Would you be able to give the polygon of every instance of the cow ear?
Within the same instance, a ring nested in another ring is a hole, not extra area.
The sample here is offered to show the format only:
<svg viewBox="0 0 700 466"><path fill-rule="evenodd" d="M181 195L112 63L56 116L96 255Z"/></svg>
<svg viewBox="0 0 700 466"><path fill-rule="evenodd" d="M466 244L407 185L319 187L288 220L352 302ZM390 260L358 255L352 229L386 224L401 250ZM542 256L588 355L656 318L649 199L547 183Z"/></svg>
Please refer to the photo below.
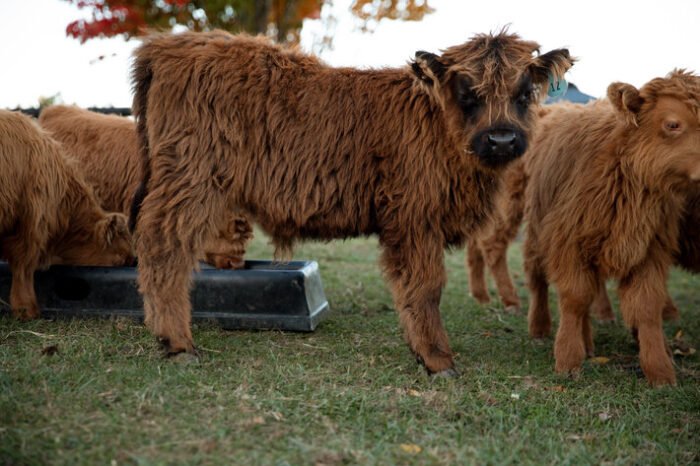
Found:
<svg viewBox="0 0 700 466"><path fill-rule="evenodd" d="M546 84L550 75L556 78L562 78L565 74L573 65L576 59L572 57L567 49L556 49L549 52L534 57L532 63L529 68L533 81L538 84Z"/></svg>
<svg viewBox="0 0 700 466"><path fill-rule="evenodd" d="M430 87L439 85L446 71L446 67L444 63L441 62L440 57L433 53L422 51L417 51L415 54L415 58L411 65L413 72L418 79Z"/></svg>
<svg viewBox="0 0 700 466"><path fill-rule="evenodd" d="M638 115L644 102L644 98L640 94L639 90L632 85L626 83L616 82L609 85L607 92L607 96L617 113L630 125L638 126Z"/></svg>
<svg viewBox="0 0 700 466"><path fill-rule="evenodd" d="M99 242L104 242L107 246L111 245L115 238L125 235L128 231L127 225L128 221L125 215L118 213L109 213L97 223L95 233Z"/></svg>

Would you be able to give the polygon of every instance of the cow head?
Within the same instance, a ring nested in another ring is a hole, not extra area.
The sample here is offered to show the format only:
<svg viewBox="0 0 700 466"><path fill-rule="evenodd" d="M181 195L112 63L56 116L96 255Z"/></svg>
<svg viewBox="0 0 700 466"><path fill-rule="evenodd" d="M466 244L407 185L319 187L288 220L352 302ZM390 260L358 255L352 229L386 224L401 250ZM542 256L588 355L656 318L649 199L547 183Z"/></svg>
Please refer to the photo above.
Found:
<svg viewBox="0 0 700 466"><path fill-rule="evenodd" d="M446 49L441 55L421 51L417 52L411 66L418 84L440 104L445 112L447 127L453 138L465 151L475 154L483 164L492 167L501 166L523 154L527 147L532 125L536 118L537 105L546 92L549 76L562 77L573 64L574 60L566 49L558 49L539 55L539 44L522 40L518 36L503 31L497 34L480 34L464 44Z"/></svg>
<svg viewBox="0 0 700 466"><path fill-rule="evenodd" d="M221 229L216 237L206 242L204 246L206 262L215 267L221 269L242 269L245 265L244 257L246 245L253 236L252 227L245 217L237 215L231 215L225 227Z"/></svg>
<svg viewBox="0 0 700 466"><path fill-rule="evenodd" d="M102 212L95 218L74 219L71 223L62 240L58 242L53 253L52 263L101 266L119 266L132 264L134 260L131 236L127 227L127 217L120 213L106 213Z"/></svg>
<svg viewBox="0 0 700 466"><path fill-rule="evenodd" d="M647 174L649 183L662 178L671 180L675 179L683 183L689 180L700 180L700 77L681 70L675 70L665 78L656 78L646 84L640 89L625 83L613 83L608 88L608 98L619 117L624 123L628 143L634 156L632 160L638 172Z"/></svg>

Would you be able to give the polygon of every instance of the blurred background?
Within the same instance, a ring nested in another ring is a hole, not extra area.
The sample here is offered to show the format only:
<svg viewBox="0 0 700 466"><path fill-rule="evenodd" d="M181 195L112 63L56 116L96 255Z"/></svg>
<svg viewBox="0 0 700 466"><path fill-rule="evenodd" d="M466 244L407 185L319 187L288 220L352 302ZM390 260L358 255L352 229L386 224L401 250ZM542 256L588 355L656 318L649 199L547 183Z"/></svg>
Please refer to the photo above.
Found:
<svg viewBox="0 0 700 466"><path fill-rule="evenodd" d="M130 107L131 103L129 76L130 56L146 29L170 30L219 28L265 34L281 42L298 43L305 50L315 53L330 64L363 67L403 66L419 50L433 51L466 41L474 33L500 30L504 26L526 38L541 43L543 52L564 45L580 60L567 77L583 92L598 97L603 96L610 81L622 80L638 86L654 77L664 75L675 67L700 71L700 1L696 0L577 2L505 0L496 1L440 0L0 0L0 16L4 19L0 32L0 108L35 107L42 101L92 106Z"/></svg>

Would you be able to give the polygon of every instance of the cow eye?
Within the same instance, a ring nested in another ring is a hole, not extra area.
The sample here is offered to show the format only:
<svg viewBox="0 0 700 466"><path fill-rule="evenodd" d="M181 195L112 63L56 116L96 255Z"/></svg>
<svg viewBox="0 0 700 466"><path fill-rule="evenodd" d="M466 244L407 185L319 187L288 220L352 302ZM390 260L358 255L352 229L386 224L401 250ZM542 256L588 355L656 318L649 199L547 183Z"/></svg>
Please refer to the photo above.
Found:
<svg viewBox="0 0 700 466"><path fill-rule="evenodd" d="M460 97L460 105L464 111L469 111L473 110L480 104L478 99L474 94L469 93L464 95Z"/></svg>
<svg viewBox="0 0 700 466"><path fill-rule="evenodd" d="M532 92L533 91L530 90L523 92L516 98L516 104L521 107L526 108L532 103Z"/></svg>

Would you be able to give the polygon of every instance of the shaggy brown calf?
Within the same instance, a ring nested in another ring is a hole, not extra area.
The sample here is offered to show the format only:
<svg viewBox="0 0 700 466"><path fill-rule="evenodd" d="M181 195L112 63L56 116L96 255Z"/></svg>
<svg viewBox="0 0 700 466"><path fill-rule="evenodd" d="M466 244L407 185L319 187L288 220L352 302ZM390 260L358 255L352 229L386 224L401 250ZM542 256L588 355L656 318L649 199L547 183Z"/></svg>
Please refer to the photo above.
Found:
<svg viewBox="0 0 700 466"><path fill-rule="evenodd" d="M165 344L170 354L195 351L190 328L189 291L194 260L208 235L219 226L221 210L235 205L270 234L278 252L288 254L298 239L324 240L378 234L382 251L381 262L410 348L429 373L454 374L452 352L440 319L439 302L445 281L444 248L460 244L488 217L501 169L524 152L539 97L550 74L561 76L573 63L566 49L535 56L538 45L509 34L479 35L463 45L447 48L441 56L419 51L410 66L396 69L366 70L328 67L312 56L276 46L263 39L215 32L150 37L134 54L134 108L147 168L145 185L135 203L137 256L147 324Z"/></svg>
<svg viewBox="0 0 700 466"><path fill-rule="evenodd" d="M52 106L42 110L39 121L43 128L49 131L52 137L61 143L66 151L79 160L87 180L92 186L104 209L108 211L120 211L128 215L135 192L143 178L142 163L138 149L135 123L126 117L100 114L75 107L65 106ZM242 268L244 263L245 246L252 236L252 230L248 222L240 216L233 215L229 212L220 212L227 219L215 237L206 242L204 249L206 261L218 268Z"/></svg>
<svg viewBox="0 0 700 466"><path fill-rule="evenodd" d="M100 206L92 190L84 180L76 162L63 155L60 146L40 129L30 118L21 114L0 110L0 246L3 258L7 259L12 272L10 303L12 314L23 319L37 318L40 313L34 289L33 280L35 270L59 263L87 265L122 265L133 260L126 216L119 213L106 213Z"/></svg>
<svg viewBox="0 0 700 466"><path fill-rule="evenodd" d="M548 280L556 285L559 297L560 323L555 342L556 371L563 372L578 371L586 355L594 350L588 310L605 278L613 278L619 281L620 308L625 321L638 336L642 369L652 385L675 384L675 375L662 330L662 311L666 303L666 277L677 247L678 226L689 181L700 179L700 89L698 77L678 70L665 78L653 79L639 90L628 84L614 83L608 87L608 100L584 106L560 105L541 120L526 162L529 179L526 191L526 214L527 234L524 246L526 272L530 291L529 327L531 336L542 337L550 332L551 323L547 300Z"/></svg>

